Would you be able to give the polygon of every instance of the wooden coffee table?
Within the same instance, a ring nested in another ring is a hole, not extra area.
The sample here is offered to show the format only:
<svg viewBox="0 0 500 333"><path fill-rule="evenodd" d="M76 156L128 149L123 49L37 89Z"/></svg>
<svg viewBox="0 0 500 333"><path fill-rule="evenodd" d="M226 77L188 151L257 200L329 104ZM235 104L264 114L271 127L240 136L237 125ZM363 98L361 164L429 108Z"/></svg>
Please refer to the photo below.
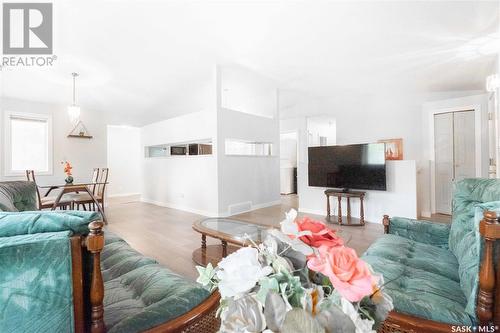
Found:
<svg viewBox="0 0 500 333"><path fill-rule="evenodd" d="M209 262L215 267L220 260L238 249L242 246L252 245L248 238L257 244L261 243L265 238L270 227L227 218L208 218L194 223L192 227L195 231L201 233L201 247L192 252L192 257L194 262L199 265L206 266ZM221 240L221 245L206 245L206 236Z"/></svg>

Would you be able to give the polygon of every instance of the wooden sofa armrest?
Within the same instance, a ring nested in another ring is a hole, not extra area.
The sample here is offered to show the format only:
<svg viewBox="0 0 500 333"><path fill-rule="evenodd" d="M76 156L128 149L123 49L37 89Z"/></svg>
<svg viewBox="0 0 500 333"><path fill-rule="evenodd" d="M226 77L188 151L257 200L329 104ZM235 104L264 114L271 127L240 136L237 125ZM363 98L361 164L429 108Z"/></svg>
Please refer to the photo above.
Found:
<svg viewBox="0 0 500 333"><path fill-rule="evenodd" d="M208 333L215 333L219 331L220 325L220 319L215 315L218 308L220 299L220 295L218 291L214 291L210 296L201 303L186 313L167 322L152 328L143 333L173 333L177 332L190 333L195 333L199 332Z"/></svg>
<svg viewBox="0 0 500 333"><path fill-rule="evenodd" d="M383 219L382 223L383 221L384 230L384 234L388 234L389 232L390 220L389 215L383 215Z"/></svg>
<svg viewBox="0 0 500 333"><path fill-rule="evenodd" d="M491 211L485 211L479 226L479 231L484 241L484 251L481 260L479 276L479 287L477 303L477 314L481 324L485 325L491 322L496 324L500 324L500 287L500 267L495 268L494 257L494 246L496 241L500 239L500 223L498 222L496 213Z"/></svg>

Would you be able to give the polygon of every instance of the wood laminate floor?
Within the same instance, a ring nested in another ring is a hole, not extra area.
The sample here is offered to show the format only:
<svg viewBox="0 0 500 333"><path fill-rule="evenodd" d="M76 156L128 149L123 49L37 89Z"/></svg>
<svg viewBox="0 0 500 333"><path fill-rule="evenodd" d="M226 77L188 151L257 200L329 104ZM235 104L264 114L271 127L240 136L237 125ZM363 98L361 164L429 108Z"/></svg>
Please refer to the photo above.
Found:
<svg viewBox="0 0 500 333"><path fill-rule="evenodd" d="M163 265L180 274L192 279L197 277L195 266L191 259L192 251L200 247L201 235L190 228L193 222L204 218L203 216L179 210L157 206L139 201L136 197L110 199L106 212L109 224L106 229L122 237L134 248L143 254L154 258ZM233 216L235 219L278 227L288 209L297 207L297 197L294 195L282 196L282 204L256 210ZM382 224L368 223L363 227L342 227L332 224L332 228L337 229L345 241L361 255L377 237L383 234L383 228ZM207 245L218 244L217 240L207 237ZM324 221L324 216L306 214L313 218Z"/></svg>

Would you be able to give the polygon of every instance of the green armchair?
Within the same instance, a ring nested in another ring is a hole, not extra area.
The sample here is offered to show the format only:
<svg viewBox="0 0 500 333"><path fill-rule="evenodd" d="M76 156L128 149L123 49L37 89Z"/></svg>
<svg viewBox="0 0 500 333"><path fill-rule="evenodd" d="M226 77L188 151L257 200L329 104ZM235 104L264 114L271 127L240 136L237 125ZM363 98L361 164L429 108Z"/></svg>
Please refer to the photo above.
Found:
<svg viewBox="0 0 500 333"><path fill-rule="evenodd" d="M421 332L435 331L449 332L452 325L472 326L492 322L500 325L500 313L498 318L493 316L493 308L500 310L500 305L495 307L495 302L500 303L500 297L494 298L495 286L500 283L500 279L491 278L495 266L492 253L483 250L486 238L486 249L500 236L500 226L495 216L500 213L500 179L465 179L454 184L452 224L447 224L396 217L391 218L384 216L385 235L377 240L363 255L363 259L384 276L385 288L393 299L395 308L382 328L382 332L404 331ZM490 276L490 282L480 278L480 267Z"/></svg>

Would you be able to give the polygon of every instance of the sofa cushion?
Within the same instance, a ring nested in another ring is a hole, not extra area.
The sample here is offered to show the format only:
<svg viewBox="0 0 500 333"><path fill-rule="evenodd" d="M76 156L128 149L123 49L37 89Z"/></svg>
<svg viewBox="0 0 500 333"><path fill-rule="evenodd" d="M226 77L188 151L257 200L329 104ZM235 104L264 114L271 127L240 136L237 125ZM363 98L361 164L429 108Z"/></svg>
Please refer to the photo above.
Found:
<svg viewBox="0 0 500 333"><path fill-rule="evenodd" d="M184 278L159 265L155 260L143 256L132 248L123 240L113 235L106 237L105 245L101 258L105 292L104 303L105 311L104 318L108 332L140 332L169 321L189 311L208 297L210 293L199 285Z"/></svg>
<svg viewBox="0 0 500 333"><path fill-rule="evenodd" d="M374 271L383 274L385 282L385 290L393 299L395 310L398 312L441 322L462 325L470 325L476 320L465 311L466 299L460 287L458 272L458 262L452 253L448 250L417 242L395 235L384 235L375 242L365 253L362 258L371 265Z"/></svg>
<svg viewBox="0 0 500 333"><path fill-rule="evenodd" d="M100 214L95 212L75 211L27 211L25 212L0 212L0 237L6 237L25 234L29 234L49 232L70 231L75 234L86 234L89 232L88 225L92 221L100 219Z"/></svg>
<svg viewBox="0 0 500 333"><path fill-rule="evenodd" d="M14 212L18 211L37 210L36 195L36 186L34 182L22 181L10 181L8 182L0 182L0 211L7 211Z"/></svg>
<svg viewBox="0 0 500 333"><path fill-rule="evenodd" d="M442 276L459 283L458 268L458 262L454 255L448 250L427 244L416 242L397 235L388 234L381 237L371 245L364 255L382 257L412 268L425 270ZM436 265L436 260L439 260L439 265ZM382 273L384 271L376 271Z"/></svg>
<svg viewBox="0 0 500 333"><path fill-rule="evenodd" d="M9 237L0 237L0 332L74 332L72 292L72 267L69 238L70 230L52 233L48 232L44 233L21 235Z"/></svg>
<svg viewBox="0 0 500 333"><path fill-rule="evenodd" d="M500 179L465 179L454 183L453 200L453 213L449 239L449 247L457 259L459 264L459 269L460 283L462 290L468 301L471 301L467 308L469 312L474 310L477 290L473 287L477 284L477 274L480 263L480 248L481 238L479 237L478 228L479 222L482 218L482 211L488 207L481 204L483 204L499 200L500 196ZM476 207L482 207L478 217L475 218L476 212Z"/></svg>
<svg viewBox="0 0 500 333"><path fill-rule="evenodd" d="M475 313L476 309L479 280L479 276L480 264L482 256L482 247L483 243L479 232L479 224L483 217L484 210L495 211L499 217L500 215L500 201L496 201L476 205L474 212L474 219L475 231L467 233L464 238L464 241L469 242L471 248L463 254L463 257L461 258L459 268L460 284L463 291L468 300L466 310L469 313Z"/></svg>

